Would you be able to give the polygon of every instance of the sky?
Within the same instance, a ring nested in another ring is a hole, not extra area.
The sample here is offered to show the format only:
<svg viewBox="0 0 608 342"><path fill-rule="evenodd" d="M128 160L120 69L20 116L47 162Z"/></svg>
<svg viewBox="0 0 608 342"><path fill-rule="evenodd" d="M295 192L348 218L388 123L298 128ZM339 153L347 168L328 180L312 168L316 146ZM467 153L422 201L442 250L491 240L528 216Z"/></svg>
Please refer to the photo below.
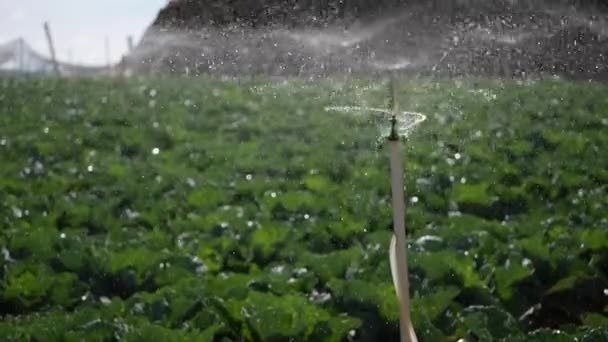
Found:
<svg viewBox="0 0 608 342"><path fill-rule="evenodd" d="M127 49L127 36L132 35L136 45L146 29L152 22L167 0L0 0L0 45L20 37L41 54L48 56L49 52L42 24L47 20L51 28L57 57L60 61L93 65L107 65L106 48L106 36L109 48L110 63L118 62Z"/></svg>

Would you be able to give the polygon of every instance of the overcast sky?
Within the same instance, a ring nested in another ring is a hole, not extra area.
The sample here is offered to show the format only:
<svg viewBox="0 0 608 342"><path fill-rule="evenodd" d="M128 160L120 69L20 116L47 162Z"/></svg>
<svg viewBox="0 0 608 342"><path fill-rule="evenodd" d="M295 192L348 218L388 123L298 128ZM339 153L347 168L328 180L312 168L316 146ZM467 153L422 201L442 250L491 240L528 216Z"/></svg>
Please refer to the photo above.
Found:
<svg viewBox="0 0 608 342"><path fill-rule="evenodd" d="M35 49L45 55L49 55L43 29L43 22L48 21L51 27L58 59L69 62L92 64L106 64L105 42L108 37L110 55L112 62L118 61L127 49L126 36L133 35L136 43L146 29L154 19L167 0L0 0L0 45L14 39L22 37Z"/></svg>

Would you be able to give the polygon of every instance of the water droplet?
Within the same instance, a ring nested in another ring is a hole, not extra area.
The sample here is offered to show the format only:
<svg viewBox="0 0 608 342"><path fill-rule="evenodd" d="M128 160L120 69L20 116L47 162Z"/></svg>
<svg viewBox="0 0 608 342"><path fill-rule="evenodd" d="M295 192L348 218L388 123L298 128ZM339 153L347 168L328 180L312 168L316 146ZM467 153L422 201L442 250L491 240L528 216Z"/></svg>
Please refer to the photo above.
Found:
<svg viewBox="0 0 608 342"><path fill-rule="evenodd" d="M316 303L321 304L326 302L330 300L332 296L329 292L319 292L318 290L314 289L313 288L312 292L309 297L309 300Z"/></svg>
<svg viewBox="0 0 608 342"><path fill-rule="evenodd" d="M448 217L458 217L462 215L463 214L459 211L449 211L448 213Z"/></svg>
<svg viewBox="0 0 608 342"><path fill-rule="evenodd" d="M277 265L277 266L272 267L271 272L276 274L280 274L284 271L285 267L286 266L281 265Z"/></svg>
<svg viewBox="0 0 608 342"><path fill-rule="evenodd" d="M295 275L299 277L307 273L309 271L306 268L302 267L303 268L299 268L294 271Z"/></svg>
<svg viewBox="0 0 608 342"><path fill-rule="evenodd" d="M37 174L41 174L44 170L44 165L38 161L36 161L34 165L34 172Z"/></svg>
<svg viewBox="0 0 608 342"><path fill-rule="evenodd" d="M15 260L10 256L10 252L7 248L3 247L2 246L1 254L2 252L5 261L10 262L14 262Z"/></svg>
<svg viewBox="0 0 608 342"><path fill-rule="evenodd" d="M196 269L195 272L199 275L206 273L208 270L208 266L204 264L200 264Z"/></svg>
<svg viewBox="0 0 608 342"><path fill-rule="evenodd" d="M140 214L136 211L134 211L129 208L128 207L125 211L126 216L130 219L132 220L136 219L140 217Z"/></svg>
<svg viewBox="0 0 608 342"><path fill-rule="evenodd" d="M20 208L12 206L14 207L10 208L12 209L13 214L15 218L19 218L18 219L23 217L23 212Z"/></svg>
<svg viewBox="0 0 608 342"><path fill-rule="evenodd" d="M144 307L145 309L144 303L139 302L133 305L132 311L137 314L142 314L144 311Z"/></svg>

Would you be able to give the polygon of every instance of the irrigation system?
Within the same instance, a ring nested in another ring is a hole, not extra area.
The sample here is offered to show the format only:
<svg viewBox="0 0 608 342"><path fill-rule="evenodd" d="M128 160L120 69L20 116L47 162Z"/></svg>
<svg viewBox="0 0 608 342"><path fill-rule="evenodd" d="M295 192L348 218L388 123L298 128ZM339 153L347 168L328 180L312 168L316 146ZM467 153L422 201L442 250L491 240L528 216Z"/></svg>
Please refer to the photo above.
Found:
<svg viewBox="0 0 608 342"><path fill-rule="evenodd" d="M392 277L399 303L400 313L400 342L418 342L411 319L411 305L409 289L409 276L407 256L407 237L405 223L405 214L406 214L403 164L400 152L401 148L401 140L417 125L426 119L425 115L414 112L400 111L396 99L396 90L394 78L391 77L390 82L389 109L348 106L326 107L326 111L348 112L361 114L366 113L374 113L383 115L390 120L390 130L387 137L389 148L392 204L393 208L393 226L394 232L390 244L389 255Z"/></svg>

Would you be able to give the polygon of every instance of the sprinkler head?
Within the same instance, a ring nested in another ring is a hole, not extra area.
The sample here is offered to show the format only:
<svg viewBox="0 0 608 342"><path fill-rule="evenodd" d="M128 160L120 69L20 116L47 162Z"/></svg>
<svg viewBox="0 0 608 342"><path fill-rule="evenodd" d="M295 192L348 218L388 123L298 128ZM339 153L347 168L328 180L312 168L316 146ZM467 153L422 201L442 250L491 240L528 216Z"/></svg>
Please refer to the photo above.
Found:
<svg viewBox="0 0 608 342"><path fill-rule="evenodd" d="M391 129L390 134L388 138L389 141L397 141L399 140L399 136L397 130L397 119L395 114L393 114L391 118Z"/></svg>

